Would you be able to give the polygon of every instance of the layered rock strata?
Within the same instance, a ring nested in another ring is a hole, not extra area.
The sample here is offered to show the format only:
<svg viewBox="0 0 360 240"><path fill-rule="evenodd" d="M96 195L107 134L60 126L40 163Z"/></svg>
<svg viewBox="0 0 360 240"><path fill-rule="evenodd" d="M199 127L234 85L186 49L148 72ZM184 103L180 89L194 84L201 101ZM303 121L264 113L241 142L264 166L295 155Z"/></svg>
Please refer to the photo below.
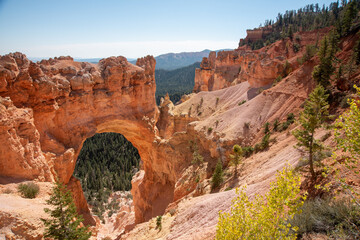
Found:
<svg viewBox="0 0 360 240"><path fill-rule="evenodd" d="M284 39L258 50L251 50L246 45L232 51L222 51L217 54L211 51L208 58L203 58L199 69L196 69L195 76L195 81L194 92L219 90L242 82L248 81L251 87L262 87L272 83L276 78L285 76L288 72L296 70L299 66L299 60L306 51L306 45L316 45L321 39L330 29L322 29L310 32L303 32L297 33L292 40L288 39ZM262 36L262 30L258 34L255 29L254 32L248 32L249 36L254 38L258 38ZM286 61L288 61L288 67L285 66Z"/></svg>

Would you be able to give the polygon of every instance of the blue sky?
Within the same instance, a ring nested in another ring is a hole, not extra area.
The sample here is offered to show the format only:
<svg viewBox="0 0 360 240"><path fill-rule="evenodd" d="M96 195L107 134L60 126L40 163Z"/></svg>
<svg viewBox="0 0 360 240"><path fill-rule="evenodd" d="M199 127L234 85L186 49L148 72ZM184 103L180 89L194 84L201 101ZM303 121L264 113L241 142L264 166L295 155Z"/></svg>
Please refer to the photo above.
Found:
<svg viewBox="0 0 360 240"><path fill-rule="evenodd" d="M136 58L150 54L156 56L160 54L171 52L198 51L209 49L213 50L227 48L236 48L240 38L244 38L246 34L246 29L257 27L267 19L275 19L278 13L293 9L297 9L311 3L328 4L335 1L287 0L268 1L264 0L217 0L198 0L129 0L125 1L121 0L86 0L0 0L0 55L16 51L24 52L28 57L51 57L65 55L82 58L115 56L120 55L131 58Z"/></svg>

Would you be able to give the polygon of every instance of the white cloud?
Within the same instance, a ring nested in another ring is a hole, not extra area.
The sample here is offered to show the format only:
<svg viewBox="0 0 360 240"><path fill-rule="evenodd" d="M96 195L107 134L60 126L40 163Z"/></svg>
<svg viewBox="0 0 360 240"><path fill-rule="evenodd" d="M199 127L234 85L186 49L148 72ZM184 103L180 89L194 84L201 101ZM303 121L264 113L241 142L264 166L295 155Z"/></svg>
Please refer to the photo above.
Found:
<svg viewBox="0 0 360 240"><path fill-rule="evenodd" d="M87 58L98 57L105 57L122 55L131 58L141 57L147 55L152 55L156 56L162 54L172 52L176 53L181 52L200 51L206 49L216 50L228 48L232 49L236 48L238 43L235 41L203 41L199 40L193 41L141 41L101 43L70 44L60 45L35 46L30 48L25 48L21 51L32 57L51 57L65 55L69 55L75 57Z"/></svg>

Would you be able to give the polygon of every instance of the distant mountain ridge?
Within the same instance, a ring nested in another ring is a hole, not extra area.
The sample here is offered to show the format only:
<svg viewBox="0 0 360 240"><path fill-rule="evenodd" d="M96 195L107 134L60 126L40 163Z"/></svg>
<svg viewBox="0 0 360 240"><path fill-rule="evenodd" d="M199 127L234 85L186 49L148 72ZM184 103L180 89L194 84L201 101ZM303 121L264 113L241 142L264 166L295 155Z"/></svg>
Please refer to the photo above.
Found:
<svg viewBox="0 0 360 240"><path fill-rule="evenodd" d="M157 63L156 64L156 69L171 70L172 70L188 66L193 64L196 62L201 62L203 57L208 57L209 53L213 50L206 49L205 50L198 52L191 52L171 53L163 54L156 57L155 58ZM216 53L217 52L225 50L229 50L227 49L223 49L221 50L216 50Z"/></svg>

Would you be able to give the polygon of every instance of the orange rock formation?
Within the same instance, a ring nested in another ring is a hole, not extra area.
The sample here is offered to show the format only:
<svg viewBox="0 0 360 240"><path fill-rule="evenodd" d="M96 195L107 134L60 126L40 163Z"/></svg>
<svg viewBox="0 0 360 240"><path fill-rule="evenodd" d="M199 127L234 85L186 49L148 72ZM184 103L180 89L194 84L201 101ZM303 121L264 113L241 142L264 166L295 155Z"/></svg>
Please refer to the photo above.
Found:
<svg viewBox="0 0 360 240"><path fill-rule="evenodd" d="M297 33L300 39L298 42L290 41L289 39L277 41L276 43L258 50L249 50L246 46L240 47L232 51L226 51L218 52L217 57L215 52L211 52L208 58L204 58L199 69L196 69L195 76L195 81L194 92L207 91L212 91L225 88L245 81L249 82L251 87L262 87L271 83L279 76L283 75L284 65L287 60L290 64L293 71L300 66L296 58L300 58L305 51L306 45L313 44L320 39L327 33L329 29L323 29L311 32ZM301 47L300 52L294 52L293 45L298 43ZM249 36L256 38L256 36L251 35L256 33L255 29Z"/></svg>

